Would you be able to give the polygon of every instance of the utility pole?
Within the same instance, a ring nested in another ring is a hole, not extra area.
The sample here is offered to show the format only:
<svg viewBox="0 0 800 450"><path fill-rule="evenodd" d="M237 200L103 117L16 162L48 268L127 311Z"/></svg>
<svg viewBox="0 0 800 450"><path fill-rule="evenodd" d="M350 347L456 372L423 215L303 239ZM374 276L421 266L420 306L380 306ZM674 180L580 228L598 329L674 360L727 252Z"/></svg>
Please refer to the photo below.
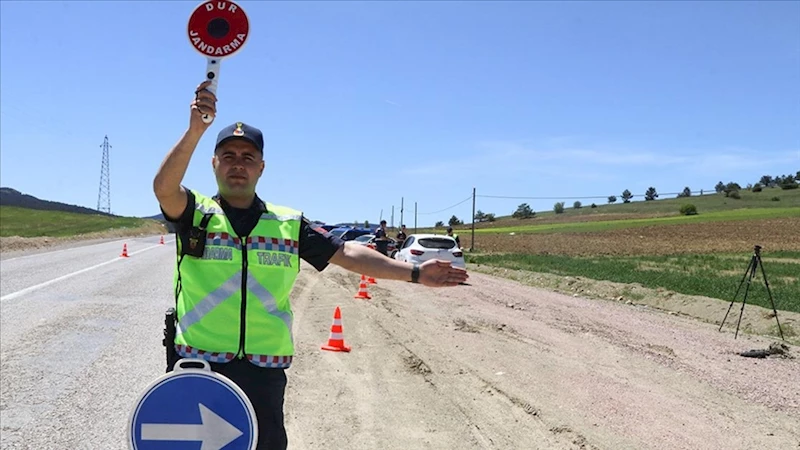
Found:
<svg viewBox="0 0 800 450"><path fill-rule="evenodd" d="M100 182L98 196L98 203L97 210L102 212L111 213L110 184L109 155L109 150L111 147L106 134L103 144L99 146L103 148L101 165Z"/></svg>
<svg viewBox="0 0 800 450"><path fill-rule="evenodd" d="M470 252L473 252L475 247L475 218L476 212L475 208L476 202L476 189L477 188L473 187L472 204L472 232L471 245Z"/></svg>
<svg viewBox="0 0 800 450"><path fill-rule="evenodd" d="M416 235L417 231L417 203L415 200L414 207L414 232Z"/></svg>
<svg viewBox="0 0 800 450"><path fill-rule="evenodd" d="M404 201L404 199L405 198L401 197L400 217L400 224L402 227L403 221Z"/></svg>
<svg viewBox="0 0 800 450"><path fill-rule="evenodd" d="M391 220L390 224L390 228L394 228L394 205L392 205Z"/></svg>

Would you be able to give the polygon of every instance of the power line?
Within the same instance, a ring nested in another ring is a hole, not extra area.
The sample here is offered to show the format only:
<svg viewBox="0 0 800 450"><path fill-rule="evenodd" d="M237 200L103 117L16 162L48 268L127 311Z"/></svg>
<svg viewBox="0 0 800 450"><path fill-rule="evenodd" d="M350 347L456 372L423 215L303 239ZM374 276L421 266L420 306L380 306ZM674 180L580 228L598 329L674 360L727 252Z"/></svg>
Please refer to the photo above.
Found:
<svg viewBox="0 0 800 450"><path fill-rule="evenodd" d="M602 196L563 196L555 197L513 196L485 195L476 195L476 197L483 198L506 199L533 200L551 200L572 199L606 199L611 196L622 196L615 194ZM683 193L683 191L679 192L667 193L657 193L659 197L664 196L678 195ZM709 192L715 192L715 189L702 189L704 190L690 191L693 194ZM632 197L640 196L643 197L647 194L635 194L631 193Z"/></svg>
<svg viewBox="0 0 800 450"><path fill-rule="evenodd" d="M557 200L565 198L564 196L558 197L528 197L506 196L482 195L477 195L478 198L484 198L507 199L515 199L538 200ZM606 198L609 196L584 196L580 197L567 197L573 199L595 199Z"/></svg>
<svg viewBox="0 0 800 450"><path fill-rule="evenodd" d="M431 212L425 213L417 213L420 215L426 215L437 214L446 211L462 204L472 199L473 197L471 194L470 196L463 200L453 205L438 211Z"/></svg>
<svg viewBox="0 0 800 450"><path fill-rule="evenodd" d="M598 196L570 196L548 197L526 196L483 195L478 195L473 191L472 195L452 205L437 211L421 213L423 212L415 213L415 224L417 215L429 215L438 214L447 211L463 204L475 198L500 199L535 200L562 200L567 199L571 200L586 199L607 199L612 196L617 197L622 197L622 194L617 194ZM688 191L692 194L716 193L716 189L700 189L702 190ZM656 191L657 197L677 196L683 194L683 191L679 192L659 193ZM631 199L638 197L646 197L646 193L642 194L637 194L631 193ZM415 208L416 210L416 201Z"/></svg>

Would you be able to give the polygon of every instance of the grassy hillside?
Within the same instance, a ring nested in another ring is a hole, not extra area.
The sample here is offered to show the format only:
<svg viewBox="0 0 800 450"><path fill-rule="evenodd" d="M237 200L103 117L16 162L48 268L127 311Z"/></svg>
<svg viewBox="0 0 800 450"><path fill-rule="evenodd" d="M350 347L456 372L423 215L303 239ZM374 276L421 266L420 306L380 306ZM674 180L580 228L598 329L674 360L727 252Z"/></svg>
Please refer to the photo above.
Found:
<svg viewBox="0 0 800 450"><path fill-rule="evenodd" d="M112 216L114 215L88 208L76 205L53 201L43 200L31 195L22 193L12 188L4 187L0 187L0 205L5 206L12 206L31 209L53 211L61 211L86 214Z"/></svg>
<svg viewBox="0 0 800 450"><path fill-rule="evenodd" d="M550 211L536 213L534 218L518 219L507 216L494 221L476 224L474 250L464 254L471 265L492 266L502 275L505 270L519 270L561 277L580 277L691 295L698 295L730 301L744 272L755 245L761 244L777 309L800 312L800 232L800 189L765 188L762 192L739 191L740 199L719 194L600 205L592 209L590 201L577 210L565 197L565 210L561 215ZM747 300L762 307L771 307L762 282L757 275L753 294ZM472 245L471 224L454 226L461 238L462 246L468 248ZM699 214L690 216L680 215L680 206L688 203L695 205ZM417 231L444 233L444 228L422 229ZM622 297L636 301L642 300L626 292ZM477 204L486 213L494 212Z"/></svg>
<svg viewBox="0 0 800 450"><path fill-rule="evenodd" d="M23 237L63 237L110 230L131 230L159 224L155 221L148 219L108 216L101 214L88 214L40 210L10 206L0 206L0 237L18 236Z"/></svg>
<svg viewBox="0 0 800 450"><path fill-rule="evenodd" d="M509 216L500 217L494 222L475 223L476 233L485 232L519 232L600 231L604 229L610 229L681 223L696 223L708 221L752 220L785 217L800 217L800 189L784 190L777 188L765 188L762 192L739 191L741 199L736 199L719 194L710 194L685 198L657 199L653 201L639 201L626 204L597 204L597 208L590 208L591 203L585 203L581 209L574 209L571 204L565 202L565 211L561 214L556 214L551 210L536 213L535 217L527 219L516 219ZM695 216L681 216L679 210L681 206L688 203L695 205L699 213ZM453 227L462 235L471 229L470 223ZM420 228L417 232L443 232L443 228ZM560 226L549 226L545 224L560 224ZM625 221L613 224L609 222ZM484 209L484 213L492 211ZM477 208L482 209L478 203Z"/></svg>
<svg viewBox="0 0 800 450"><path fill-rule="evenodd" d="M632 218L578 222L548 223L509 226L505 227L499 226L476 229L476 233L505 233L509 232L524 233L569 231L570 232L591 232L627 228L664 225L732 221L800 217L800 206L791 208L772 208L724 210L689 216L673 215L662 217Z"/></svg>
<svg viewBox="0 0 800 450"><path fill-rule="evenodd" d="M630 214L677 214L681 205L688 203L694 204L700 212L712 212L732 209L749 208L800 207L800 189L788 190L783 190L779 188L766 188L759 192L753 192L746 190L739 191L741 198L737 199L714 193L680 198L661 198L651 201L640 201L624 204L620 196L615 204L607 204L605 200L594 200L598 208L591 208L592 201L582 201L582 208L576 210L572 208L572 202L565 201L565 214L576 215L596 214L599 212L617 214L623 213ZM552 210L541 213L544 217L555 215ZM778 201L772 200L773 197L779 197Z"/></svg>

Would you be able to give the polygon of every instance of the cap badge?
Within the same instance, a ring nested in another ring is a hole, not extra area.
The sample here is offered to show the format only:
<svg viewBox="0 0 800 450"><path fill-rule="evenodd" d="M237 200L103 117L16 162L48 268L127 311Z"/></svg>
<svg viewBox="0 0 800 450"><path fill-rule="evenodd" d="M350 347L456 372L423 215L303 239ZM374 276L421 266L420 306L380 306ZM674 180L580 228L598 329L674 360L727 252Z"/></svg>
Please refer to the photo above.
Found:
<svg viewBox="0 0 800 450"><path fill-rule="evenodd" d="M237 128L233 131L233 135L236 136L242 136L244 135L244 131L242 129L243 123L241 122L237 122L236 127Z"/></svg>

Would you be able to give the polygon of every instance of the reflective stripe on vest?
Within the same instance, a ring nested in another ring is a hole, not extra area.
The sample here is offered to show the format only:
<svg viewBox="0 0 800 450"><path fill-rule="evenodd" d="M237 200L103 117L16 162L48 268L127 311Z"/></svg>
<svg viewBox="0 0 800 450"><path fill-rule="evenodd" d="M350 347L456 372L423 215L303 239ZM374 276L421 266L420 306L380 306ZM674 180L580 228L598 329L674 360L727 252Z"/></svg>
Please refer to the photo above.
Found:
<svg viewBox="0 0 800 450"><path fill-rule="evenodd" d="M201 320L208 313L220 304L226 299L237 293L241 290L242 280L242 271L239 271L219 288L209 294L198 303L196 304L194 308L183 315L177 325L177 334L183 334L183 330L188 328ZM292 315L278 309L275 297L251 275L247 275L247 287L251 295L255 296L269 313L280 318L284 323L289 331L292 329Z"/></svg>
<svg viewBox="0 0 800 450"><path fill-rule="evenodd" d="M214 200L194 192L196 200L194 222L196 226L204 214L213 213L207 228L206 247L202 257L185 256L180 265L181 287L177 300L178 323L175 342L177 351L184 356L200 357L215 362L225 362L243 353L254 363L267 367L289 367L294 351L291 308L289 296L299 271L299 238L302 213L288 208L267 204L267 213L262 214L257 225L244 241L237 237L223 211ZM246 320L242 324L243 306ZM244 339L240 336L244 325Z"/></svg>

